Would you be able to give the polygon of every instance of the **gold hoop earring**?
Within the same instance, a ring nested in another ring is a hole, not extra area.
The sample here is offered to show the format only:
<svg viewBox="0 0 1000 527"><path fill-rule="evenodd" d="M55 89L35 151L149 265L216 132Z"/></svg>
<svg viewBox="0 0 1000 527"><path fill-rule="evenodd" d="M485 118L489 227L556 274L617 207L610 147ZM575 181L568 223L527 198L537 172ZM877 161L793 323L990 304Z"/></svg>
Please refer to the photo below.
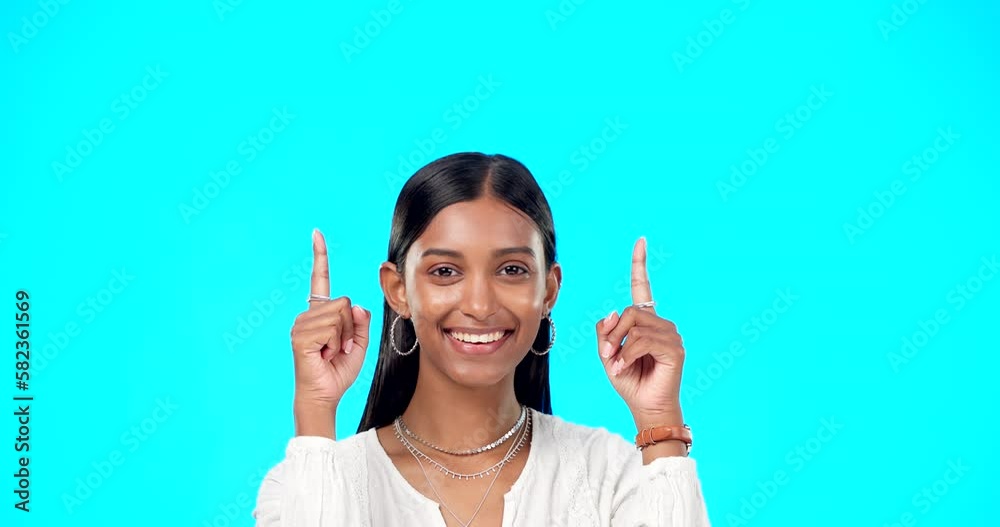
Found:
<svg viewBox="0 0 1000 527"><path fill-rule="evenodd" d="M547 348L541 352L536 351L533 347L529 348L531 352L537 356L543 356L549 353L553 346L555 342L556 336L556 330L554 322L548 312L542 319L548 319L549 323L550 341Z"/></svg>
<svg viewBox="0 0 1000 527"><path fill-rule="evenodd" d="M413 345L409 350L405 352L401 352L396 344L394 333L395 335L395 328L397 323L401 317L397 314L390 326L390 347L397 355L402 356L407 356L413 353L416 349L419 343L415 336L415 341Z"/></svg>

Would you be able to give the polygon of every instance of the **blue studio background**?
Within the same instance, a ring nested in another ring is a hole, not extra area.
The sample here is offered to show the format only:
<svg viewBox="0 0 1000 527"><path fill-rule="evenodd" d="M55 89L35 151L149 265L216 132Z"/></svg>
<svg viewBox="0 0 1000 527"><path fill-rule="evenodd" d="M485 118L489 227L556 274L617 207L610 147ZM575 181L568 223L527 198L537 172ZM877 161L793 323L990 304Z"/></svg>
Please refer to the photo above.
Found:
<svg viewBox="0 0 1000 527"><path fill-rule="evenodd" d="M682 401L712 522L719 526L994 525L998 457L993 446L1000 290L997 160L997 3L981 1L899 0L828 2L717 0L692 4L587 0L448 5L407 0L367 0L349 5L228 0L150 3L13 0L2 7L2 192L0 200L0 294L12 327L18 289L30 292L31 374L27 391L15 388L15 337L8 326L0 409L1 525L247 526L261 475L282 458L291 427L292 366L288 332L307 295L311 229L319 227L330 241L333 291L371 309L382 307L376 267L385 257L391 212L402 182L420 165L448 153L471 150L506 153L524 162L539 180L554 210L565 283L553 315L560 335L552 357L553 402L557 415L633 437L631 418L599 367L593 333L595 319L628 304L629 254L637 236L648 236L652 288L662 315L677 322L688 349ZM17 510L18 433L13 396L30 395L30 513ZM338 436L351 435L358 423L376 358L373 352L339 412Z"/></svg>

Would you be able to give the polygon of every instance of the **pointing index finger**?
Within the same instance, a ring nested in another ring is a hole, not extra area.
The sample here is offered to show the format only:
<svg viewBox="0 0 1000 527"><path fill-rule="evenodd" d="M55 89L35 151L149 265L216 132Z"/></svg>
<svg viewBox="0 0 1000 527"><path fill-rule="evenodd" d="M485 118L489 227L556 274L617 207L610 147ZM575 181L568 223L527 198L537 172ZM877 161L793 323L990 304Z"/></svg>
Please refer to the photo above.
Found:
<svg viewBox="0 0 1000 527"><path fill-rule="evenodd" d="M634 247L632 257L631 282L632 300L634 304L648 302L653 300L646 266L647 252L645 237L640 237ZM656 311L651 307L646 307L651 311Z"/></svg>
<svg viewBox="0 0 1000 527"><path fill-rule="evenodd" d="M329 265L327 249L324 237L318 229L314 229L313 234L313 246L314 260L311 281L311 294L329 297L330 293Z"/></svg>

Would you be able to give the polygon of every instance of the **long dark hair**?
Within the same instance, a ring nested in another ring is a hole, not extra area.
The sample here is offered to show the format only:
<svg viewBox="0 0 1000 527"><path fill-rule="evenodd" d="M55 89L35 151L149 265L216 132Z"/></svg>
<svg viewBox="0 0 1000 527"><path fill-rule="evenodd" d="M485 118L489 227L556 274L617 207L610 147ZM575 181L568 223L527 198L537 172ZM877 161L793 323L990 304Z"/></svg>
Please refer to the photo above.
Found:
<svg viewBox="0 0 1000 527"><path fill-rule="evenodd" d="M539 185L528 169L515 159L499 154L490 155L474 152L452 154L433 161L420 169L406 182L400 192L393 215L389 240L387 261L395 263L399 272L403 272L406 253L436 215L447 206L460 202L471 201L487 195L503 201L528 216L539 230L544 248L545 268L547 273L556 261L554 225L550 208ZM389 330L397 313L383 300L383 322L377 363L365 409L358 428L359 433L374 427L386 426L405 411L414 393L417 381L420 350L403 357L391 349ZM529 352L515 369L514 384L516 398L521 403L542 413L551 414L548 354L540 356ZM414 345L416 337L412 322L401 319L397 324L396 344L399 349L406 350ZM543 318L533 346L538 351L549 347L549 321Z"/></svg>

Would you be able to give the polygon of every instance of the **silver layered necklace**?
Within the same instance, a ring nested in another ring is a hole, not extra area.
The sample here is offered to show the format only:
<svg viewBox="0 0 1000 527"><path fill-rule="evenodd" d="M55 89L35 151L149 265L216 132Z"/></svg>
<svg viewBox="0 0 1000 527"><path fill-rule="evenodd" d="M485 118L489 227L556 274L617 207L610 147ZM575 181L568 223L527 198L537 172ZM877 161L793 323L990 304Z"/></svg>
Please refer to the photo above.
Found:
<svg viewBox="0 0 1000 527"><path fill-rule="evenodd" d="M475 474L461 474L448 469L425 454L409 441L402 432L402 418L397 418L395 422L395 435L414 458L417 462L426 481L440 504L460 524L464 527L468 527L479 513L485 501L496 482L504 465L514 458L523 445L531 432L532 422L530 413L522 405L522 417L512 430L516 431L520 423L524 424L517 441L511 444L504 458L493 467ZM465 479L481 478L490 472L495 470L495 475L479 503L468 521L462 521L443 500L430 480L421 460L425 459L443 472L454 478Z"/></svg>
<svg viewBox="0 0 1000 527"><path fill-rule="evenodd" d="M528 413L526 405L521 405L521 412L519 418L509 431L493 442L477 448L466 450L451 450L442 448L422 438L410 430L406 425L401 416L397 419L399 426L405 435L414 440L426 446L439 452L455 456L466 456L479 454L493 449L501 445L514 435L524 422Z"/></svg>
<svg viewBox="0 0 1000 527"><path fill-rule="evenodd" d="M397 438L410 453L419 459L423 459L440 471L454 479L467 480L471 479L482 478L498 470L515 457L523 447L526 440L527 434L521 434L518 441L512 444L506 455L499 461L492 466L484 470L474 473L461 473L450 470L442 464L425 453L408 440L402 430L402 420L399 416L394 422L394 430ZM525 424L525 430L530 431L531 427L531 418L530 413L526 413Z"/></svg>

